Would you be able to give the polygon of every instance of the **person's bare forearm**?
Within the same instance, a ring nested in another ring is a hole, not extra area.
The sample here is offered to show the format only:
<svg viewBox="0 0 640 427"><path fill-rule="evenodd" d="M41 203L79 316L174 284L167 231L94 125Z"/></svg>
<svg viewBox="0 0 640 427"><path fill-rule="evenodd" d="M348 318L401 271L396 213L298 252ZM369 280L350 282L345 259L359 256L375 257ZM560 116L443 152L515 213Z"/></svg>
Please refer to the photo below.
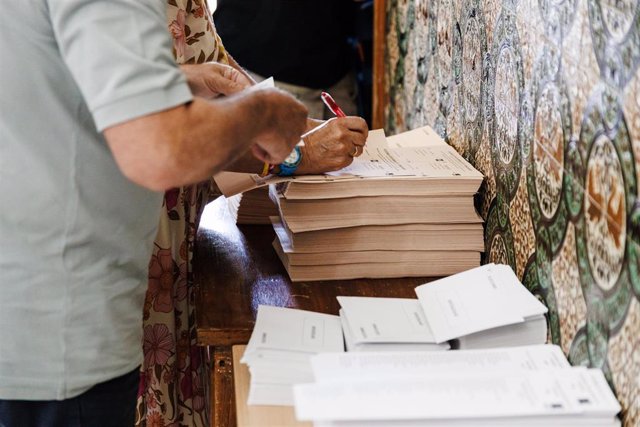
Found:
<svg viewBox="0 0 640 427"><path fill-rule="evenodd" d="M105 131L105 135L121 169L128 178L141 185L154 190L162 190L204 180L212 175L247 150L251 144L263 119L255 114L260 108L254 104L260 100L252 98L244 99L240 96L233 98L211 102L195 97L191 103L144 117ZM239 123L242 117L252 117L245 123Z"/></svg>
<svg viewBox="0 0 640 427"><path fill-rule="evenodd" d="M309 131L323 124L324 122L324 120L322 120L308 117L306 123L306 131Z"/></svg>
<svg viewBox="0 0 640 427"><path fill-rule="evenodd" d="M221 96L228 96L240 92L245 89L254 84L253 80L246 77L243 73L228 65L214 62L199 64L183 64L180 67L186 78L193 95L207 99L212 99Z"/></svg>
<svg viewBox="0 0 640 427"><path fill-rule="evenodd" d="M178 185L204 180L209 178L226 166L244 158L253 160L254 165L262 163L252 155L248 148L255 143L255 139L265 125L267 114L256 104L260 102L258 98L239 95L235 97L218 101L214 104L203 100L197 100L186 107L185 125L183 129L187 134L176 139L182 141L181 146L176 146L173 155L175 162L173 177L181 176L181 181Z"/></svg>
<svg viewBox="0 0 640 427"><path fill-rule="evenodd" d="M264 163L255 158L252 154L248 152L241 156L235 161L223 169L226 171L245 173L255 173L259 174L263 172L264 167ZM312 130L325 123L324 121L315 119L307 118L305 132ZM304 174L304 167L300 171ZM300 172L295 174L301 174Z"/></svg>
<svg viewBox="0 0 640 427"><path fill-rule="evenodd" d="M233 60L232 64L226 65L214 62L201 64L185 64L180 66L194 95L200 97L207 99L213 99L220 96L229 96L240 92L255 83L237 63ZM249 151L245 151L242 155L237 158L232 164L228 165L225 169L230 171L255 173L262 171L264 163L259 160Z"/></svg>
<svg viewBox="0 0 640 427"><path fill-rule="evenodd" d="M207 179L237 159L249 149L263 161L278 162L286 157L304 129L304 120L306 109L289 96L273 89L248 92L215 101L207 101L197 97L190 103L165 111L141 117L105 130L105 136L117 162L124 175L141 186L158 191L201 181Z"/></svg>
<svg viewBox="0 0 640 427"><path fill-rule="evenodd" d="M224 168L225 171L257 174L261 174L263 170L264 166L264 162L259 160L250 152L246 152Z"/></svg>

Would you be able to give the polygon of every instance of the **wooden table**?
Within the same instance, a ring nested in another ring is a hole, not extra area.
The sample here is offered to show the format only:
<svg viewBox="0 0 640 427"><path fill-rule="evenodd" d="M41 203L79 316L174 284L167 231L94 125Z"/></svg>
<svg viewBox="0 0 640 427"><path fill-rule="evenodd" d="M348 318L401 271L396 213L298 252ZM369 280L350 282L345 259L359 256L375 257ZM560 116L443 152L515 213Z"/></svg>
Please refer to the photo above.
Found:
<svg viewBox="0 0 640 427"><path fill-rule="evenodd" d="M262 225L236 226L235 220L228 210L225 199L221 198L207 206L197 233L194 258L194 279L197 286L196 305L197 343L208 347L212 358L212 426L231 427L236 425L234 401L233 366L231 346L247 343L254 325L257 308L260 304L295 308L338 315L339 306L335 296L367 296L415 298L414 287L433 279L427 278L368 279L338 281L300 282L292 283L271 245L275 235L271 227Z"/></svg>

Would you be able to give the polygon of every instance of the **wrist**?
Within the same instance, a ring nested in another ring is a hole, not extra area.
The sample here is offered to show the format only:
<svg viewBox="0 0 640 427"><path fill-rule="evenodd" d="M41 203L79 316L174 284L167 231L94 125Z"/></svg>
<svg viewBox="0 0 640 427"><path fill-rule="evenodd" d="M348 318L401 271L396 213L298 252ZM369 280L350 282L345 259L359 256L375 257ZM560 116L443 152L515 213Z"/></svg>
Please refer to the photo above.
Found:
<svg viewBox="0 0 640 427"><path fill-rule="evenodd" d="M278 176L290 176L294 174L297 170L302 160L302 151L300 146L296 146L289 155L283 162L279 164L279 169Z"/></svg>
<svg viewBox="0 0 640 427"><path fill-rule="evenodd" d="M311 118L307 118L306 129L306 131L309 131L319 126L324 123L324 120L320 120Z"/></svg>
<svg viewBox="0 0 640 427"><path fill-rule="evenodd" d="M306 146L302 146L300 147L301 155L301 160L299 165L294 173L294 175L302 175L309 174L310 169L309 158L307 154L307 150Z"/></svg>

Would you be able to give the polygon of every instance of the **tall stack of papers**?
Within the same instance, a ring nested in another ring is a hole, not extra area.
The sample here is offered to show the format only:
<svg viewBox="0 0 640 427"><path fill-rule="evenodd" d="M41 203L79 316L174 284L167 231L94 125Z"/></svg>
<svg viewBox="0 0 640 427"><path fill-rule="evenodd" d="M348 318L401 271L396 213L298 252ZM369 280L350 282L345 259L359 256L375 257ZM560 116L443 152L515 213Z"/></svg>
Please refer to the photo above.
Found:
<svg viewBox="0 0 640 427"><path fill-rule="evenodd" d="M482 175L428 126L386 138L382 130L371 131L363 154L355 159L349 167L323 175L283 177L222 172L214 178L226 197L269 185L270 198L277 206L278 217L271 218L277 236L274 247L293 281L416 276L443 276L466 270L480 264L480 254L484 249L482 220L475 211L473 198L483 179ZM257 223L264 222L264 215L272 208L257 196L262 193L251 192L261 207L257 210L239 208L238 221Z"/></svg>
<svg viewBox="0 0 640 427"><path fill-rule="evenodd" d="M310 362L310 356L324 352L344 352L344 346L340 320L338 316L285 308L260 305L258 309L256 323L251 337L241 361L248 365L251 376L248 404L259 405L292 405L292 385L312 381L313 377Z"/></svg>
<svg viewBox="0 0 640 427"><path fill-rule="evenodd" d="M511 268L506 265L489 264L419 286L415 289L418 299L355 297L337 297L341 307L340 315L348 351L429 350L446 350L450 343L454 348L471 349L541 344L547 341L547 326L544 314L549 310L522 285Z"/></svg>
<svg viewBox="0 0 640 427"><path fill-rule="evenodd" d="M271 224L270 216L278 215L277 208L269 196L268 187L259 187L241 194L239 194L226 198L230 212L235 219L237 224Z"/></svg>
<svg viewBox="0 0 640 427"><path fill-rule="evenodd" d="M578 367L572 368L558 347L548 345L503 349L477 350L437 353L424 352L327 354L315 356L311 359L315 383L295 386L294 391L295 410L298 420L313 421L315 426L343 426L347 427L382 426L481 426L485 427L494 426L616 426L619 422L616 416L620 408L601 371Z"/></svg>
<svg viewBox="0 0 640 427"><path fill-rule="evenodd" d="M298 177L274 184L270 189L270 195L281 214L272 220L277 236L274 246L293 281L412 276L444 276L480 265L480 253L483 249L482 221L474 207L473 197L482 182L483 176L429 127L425 127L387 138L382 130L371 131L363 154L347 168L321 176Z"/></svg>

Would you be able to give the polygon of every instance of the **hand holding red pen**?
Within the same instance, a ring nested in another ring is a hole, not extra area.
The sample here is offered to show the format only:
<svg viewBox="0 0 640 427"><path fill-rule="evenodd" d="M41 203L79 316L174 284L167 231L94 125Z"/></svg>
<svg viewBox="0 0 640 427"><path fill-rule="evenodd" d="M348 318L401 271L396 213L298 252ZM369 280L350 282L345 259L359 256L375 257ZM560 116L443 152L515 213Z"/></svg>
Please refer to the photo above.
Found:
<svg viewBox="0 0 640 427"><path fill-rule="evenodd" d="M329 93L323 91L321 94L321 98L324 103L327 107L336 117L345 119L346 115L333 98ZM357 157L363 153L364 142L361 146L359 143L354 143L353 147L353 151L350 151L349 155L352 157Z"/></svg>
<svg viewBox="0 0 640 427"><path fill-rule="evenodd" d="M301 148L303 152L302 161L296 174L318 174L341 169L352 163L354 156L361 154L368 135L368 126L363 118L355 116L346 116L330 96L321 96L322 99L330 99L328 107L339 118L333 118L324 122L320 120L308 119L308 129L315 128L317 129L303 138L305 143Z"/></svg>

